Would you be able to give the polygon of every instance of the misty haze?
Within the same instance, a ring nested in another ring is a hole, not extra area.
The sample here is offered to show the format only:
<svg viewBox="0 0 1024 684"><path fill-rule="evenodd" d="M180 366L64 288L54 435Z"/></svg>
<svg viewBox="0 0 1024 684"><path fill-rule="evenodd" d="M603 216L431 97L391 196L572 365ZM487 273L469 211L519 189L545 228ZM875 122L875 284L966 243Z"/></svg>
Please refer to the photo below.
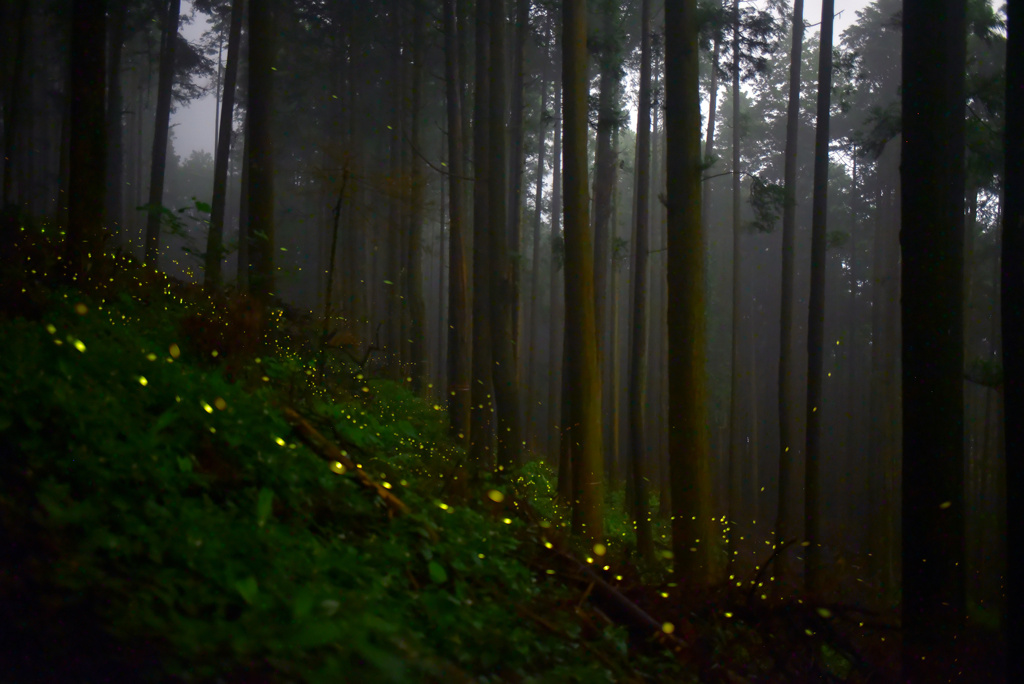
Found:
<svg viewBox="0 0 1024 684"><path fill-rule="evenodd" d="M1024 1L948 0L5 0L0 7L2 210L0 218L0 618L0 680L16 682L1024 682L1024 294Z"/></svg>

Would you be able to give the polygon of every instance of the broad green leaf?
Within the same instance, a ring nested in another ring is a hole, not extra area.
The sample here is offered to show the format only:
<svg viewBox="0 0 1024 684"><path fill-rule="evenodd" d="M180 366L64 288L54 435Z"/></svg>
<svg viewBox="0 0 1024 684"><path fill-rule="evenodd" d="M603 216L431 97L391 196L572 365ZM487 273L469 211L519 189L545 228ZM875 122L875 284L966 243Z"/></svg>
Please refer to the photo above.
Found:
<svg viewBox="0 0 1024 684"><path fill-rule="evenodd" d="M260 527L264 526L272 511L272 506L274 495L273 491L265 487L260 490L258 499L257 510L257 522Z"/></svg>
<svg viewBox="0 0 1024 684"><path fill-rule="evenodd" d="M256 580L253 576L249 576L244 579L235 582L235 588L247 603L252 604L255 600L258 593L258 585Z"/></svg>
<svg viewBox="0 0 1024 684"><path fill-rule="evenodd" d="M185 457L177 457L177 463L179 468L181 472L187 473L192 471L192 463L190 459Z"/></svg>
<svg viewBox="0 0 1024 684"><path fill-rule="evenodd" d="M177 416L173 409L168 409L159 416L151 431L153 435L157 434L171 425L177 418Z"/></svg>
<svg viewBox="0 0 1024 684"><path fill-rule="evenodd" d="M307 617L311 612L314 601L314 593L307 587L302 587L296 593L293 600L293 620L300 621Z"/></svg>
<svg viewBox="0 0 1024 684"><path fill-rule="evenodd" d="M339 641L342 637L341 629L333 622L324 621L305 625L296 635L292 641L293 645L302 648L313 648L330 643Z"/></svg>
<svg viewBox="0 0 1024 684"><path fill-rule="evenodd" d="M428 570L431 580L435 583L439 584L447 581L447 573L442 565L435 561L431 561L428 565Z"/></svg>

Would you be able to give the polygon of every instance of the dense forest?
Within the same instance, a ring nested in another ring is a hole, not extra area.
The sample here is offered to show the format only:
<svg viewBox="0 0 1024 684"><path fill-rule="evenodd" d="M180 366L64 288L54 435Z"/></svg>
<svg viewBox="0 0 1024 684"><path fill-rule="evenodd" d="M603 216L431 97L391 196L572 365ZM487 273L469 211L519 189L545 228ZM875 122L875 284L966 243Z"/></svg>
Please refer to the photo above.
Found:
<svg viewBox="0 0 1024 684"><path fill-rule="evenodd" d="M812 17L799 0L7 0L0 4L2 211L0 218L0 625L0 681L861 682L1024 681L1024 1L864 0L841 14L830 0ZM196 126L213 133L213 149L190 146ZM197 103L214 101L216 116L200 122Z"/></svg>

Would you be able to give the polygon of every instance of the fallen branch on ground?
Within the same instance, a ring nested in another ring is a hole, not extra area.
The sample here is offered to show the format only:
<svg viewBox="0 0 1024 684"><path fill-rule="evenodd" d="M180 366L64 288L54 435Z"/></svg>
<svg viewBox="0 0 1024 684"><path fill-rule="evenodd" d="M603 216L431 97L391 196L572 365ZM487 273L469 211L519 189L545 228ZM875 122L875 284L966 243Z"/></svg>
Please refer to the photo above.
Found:
<svg viewBox="0 0 1024 684"><path fill-rule="evenodd" d="M365 487L374 491L388 506L390 515L410 513L408 506L386 488L375 481L344 452L326 438L304 418L294 410L286 407L283 412L286 419L296 432L302 441L320 457L332 463L340 463L345 469L353 472L358 482Z"/></svg>

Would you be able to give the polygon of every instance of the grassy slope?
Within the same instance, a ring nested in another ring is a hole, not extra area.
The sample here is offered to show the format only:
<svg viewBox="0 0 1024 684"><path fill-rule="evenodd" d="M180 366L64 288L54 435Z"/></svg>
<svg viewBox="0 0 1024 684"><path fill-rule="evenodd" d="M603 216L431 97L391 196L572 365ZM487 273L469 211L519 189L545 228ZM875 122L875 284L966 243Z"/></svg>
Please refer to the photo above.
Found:
<svg viewBox="0 0 1024 684"><path fill-rule="evenodd" d="M206 360L204 348L182 337L182 321L195 309L151 284L140 289L119 281L103 298L45 285L23 261L5 269L6 312L0 315L0 551L0 620L8 627L4 671L16 681L480 681L688 680L679 664L655 650L644 656L628 649L624 631L573 614L574 597L538 564L538 535L510 509L448 500L445 477L461 454L444 438L443 413L387 381L370 381L361 401L318 398L305 387L306 368L298 358L280 354L247 359L247 377L234 384ZM303 446L280 415L287 398L329 436L360 448L350 454L411 507L411 514L392 518L379 498ZM551 505L540 468L519 476L516 496L533 496L538 508ZM481 482L481 491L512 490L512 485Z"/></svg>

